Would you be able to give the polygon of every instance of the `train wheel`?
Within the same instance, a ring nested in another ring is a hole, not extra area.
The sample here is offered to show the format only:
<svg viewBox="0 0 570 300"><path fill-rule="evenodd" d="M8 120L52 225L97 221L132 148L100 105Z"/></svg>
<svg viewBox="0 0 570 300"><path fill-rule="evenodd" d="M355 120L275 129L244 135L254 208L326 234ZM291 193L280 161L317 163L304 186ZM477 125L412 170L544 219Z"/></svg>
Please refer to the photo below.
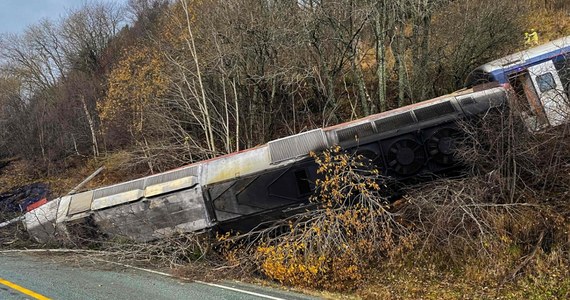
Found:
<svg viewBox="0 0 570 300"><path fill-rule="evenodd" d="M386 155L388 167L397 173L406 176L413 175L419 171L424 166L425 160L425 153L421 144L414 140L409 138L398 140L391 144Z"/></svg>
<svg viewBox="0 0 570 300"><path fill-rule="evenodd" d="M446 127L435 131L430 137L426 140L425 145L427 152L432 160L438 164L448 166L457 162L454 156L457 146L457 140L461 134L459 130L455 128Z"/></svg>

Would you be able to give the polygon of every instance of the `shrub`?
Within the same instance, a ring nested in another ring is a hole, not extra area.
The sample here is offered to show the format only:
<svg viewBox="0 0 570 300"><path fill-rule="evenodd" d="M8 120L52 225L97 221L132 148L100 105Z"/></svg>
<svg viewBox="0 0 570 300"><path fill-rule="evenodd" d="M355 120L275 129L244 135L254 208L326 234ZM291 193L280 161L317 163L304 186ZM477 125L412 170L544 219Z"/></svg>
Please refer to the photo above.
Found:
<svg viewBox="0 0 570 300"><path fill-rule="evenodd" d="M319 287L334 290L348 290L357 287L370 267L379 262L381 258L392 254L407 246L411 240L409 230L398 222L397 215L391 212L391 204L380 194L382 187L380 174L363 156L355 156L341 151L340 147L334 147L318 155L312 154L319 167L317 172L320 176L316 183L317 189L311 200L317 204L318 208L287 220L288 231L275 237L269 233L256 249L255 256L263 273L270 278L286 284L310 287Z"/></svg>

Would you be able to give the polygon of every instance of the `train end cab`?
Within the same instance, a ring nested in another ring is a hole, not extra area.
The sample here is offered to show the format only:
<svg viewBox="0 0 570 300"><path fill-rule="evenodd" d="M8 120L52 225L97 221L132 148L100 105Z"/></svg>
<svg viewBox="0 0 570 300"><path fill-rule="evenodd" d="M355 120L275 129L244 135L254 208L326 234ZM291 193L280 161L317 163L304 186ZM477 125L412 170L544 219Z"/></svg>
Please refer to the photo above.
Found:
<svg viewBox="0 0 570 300"><path fill-rule="evenodd" d="M556 126L570 122L570 36L499 59L479 67L472 72L468 77L465 84L466 87L471 87L477 84L488 82L497 82L507 87L511 92L509 104L521 117L529 129L535 131L550 126Z"/></svg>

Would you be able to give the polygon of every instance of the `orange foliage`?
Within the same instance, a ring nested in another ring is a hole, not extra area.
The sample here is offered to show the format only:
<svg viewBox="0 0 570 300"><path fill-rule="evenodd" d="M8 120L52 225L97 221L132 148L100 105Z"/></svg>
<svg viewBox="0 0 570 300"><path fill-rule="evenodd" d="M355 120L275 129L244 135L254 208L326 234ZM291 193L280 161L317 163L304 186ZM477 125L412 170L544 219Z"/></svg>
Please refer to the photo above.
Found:
<svg viewBox="0 0 570 300"><path fill-rule="evenodd" d="M339 146L318 155L312 154L319 166L318 173L323 177L316 182L317 191L312 200L319 204L320 209L289 223L289 233L275 240L270 239L258 246L254 258L259 262L261 270L269 277L282 283L292 285L325 288L331 290L350 290L356 288L370 268L382 257L391 253L400 247L402 228L389 214L388 205L378 193L381 187L378 181L378 171L371 168L362 156L354 156L342 152Z"/></svg>
<svg viewBox="0 0 570 300"><path fill-rule="evenodd" d="M154 47L142 46L124 49L124 57L110 73L108 81L108 90L106 98L98 106L100 117L104 125L113 124L120 124L124 125L133 133L140 133L143 129L147 109L161 97L164 96L167 90L169 80L165 73L165 64L164 59Z"/></svg>

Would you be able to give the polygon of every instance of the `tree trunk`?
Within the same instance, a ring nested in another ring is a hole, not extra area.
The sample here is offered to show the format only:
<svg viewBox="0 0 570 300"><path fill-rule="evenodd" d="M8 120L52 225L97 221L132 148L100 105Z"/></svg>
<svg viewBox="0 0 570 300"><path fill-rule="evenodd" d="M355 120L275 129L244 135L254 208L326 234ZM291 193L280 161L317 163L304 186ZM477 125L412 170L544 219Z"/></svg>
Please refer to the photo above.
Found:
<svg viewBox="0 0 570 300"><path fill-rule="evenodd" d="M415 40L413 52L414 62L413 70L414 82L413 90L414 90L415 101L420 101L427 98L428 84L427 72L429 53L430 26L431 24L431 14L429 10L428 3L424 2L414 24L414 40Z"/></svg>
<svg viewBox="0 0 570 300"><path fill-rule="evenodd" d="M392 48L396 62L396 66L398 75L398 107L404 106L406 103L405 98L407 89L409 88L406 71L405 60L405 46L403 41L404 37L404 31L400 28L396 30L396 34L395 41Z"/></svg>
<svg viewBox="0 0 570 300"><path fill-rule="evenodd" d="M386 95L386 63L385 48L386 36L384 31L386 27L387 11L385 1L382 1L382 6L376 9L376 15L374 21L375 44L376 56L376 73L378 85L377 94L377 106L381 112L385 111L387 110Z"/></svg>
<svg viewBox="0 0 570 300"><path fill-rule="evenodd" d="M232 148L231 145L230 124L230 114L229 109L228 96L226 90L225 76L222 71L221 79L223 92L224 105L225 117L224 123L225 147L225 151L226 153L230 153Z"/></svg>
<svg viewBox="0 0 570 300"><path fill-rule="evenodd" d="M240 120L238 96L235 79L233 79L232 84L233 91L234 95L235 109L235 123L236 121L235 128L235 142L236 148L235 146L235 151L239 151L240 149Z"/></svg>
<svg viewBox="0 0 570 300"><path fill-rule="evenodd" d="M80 99L82 103L84 112L86 116L89 126L91 134L92 140L92 147L94 158L96 158L99 156L99 152L97 139L95 125L92 117L88 109L88 107L84 96L80 96Z"/></svg>
<svg viewBox="0 0 570 300"><path fill-rule="evenodd" d="M210 113L209 114L208 102L205 94L205 90L204 86L195 44L194 36L191 27L191 22L189 10L185 1L182 1L186 18L186 22L187 28L189 35L189 40L187 43L194 61L196 69L196 74L201 94L201 100L203 104L203 112L205 119L205 123L207 128L206 134L210 151L212 152L210 156L216 156L216 149Z"/></svg>
<svg viewBox="0 0 570 300"><path fill-rule="evenodd" d="M323 74L325 76L327 100L324 107L323 112L323 126L327 126L332 123L338 123L336 113L337 105L334 90L335 87L333 78L329 72L329 68L325 66Z"/></svg>
<svg viewBox="0 0 570 300"><path fill-rule="evenodd" d="M362 71L358 58L358 51L356 45L353 52L352 67L358 90L358 95L362 108L362 113L366 116L371 115L371 109L368 104L369 100L368 93L367 93Z"/></svg>

